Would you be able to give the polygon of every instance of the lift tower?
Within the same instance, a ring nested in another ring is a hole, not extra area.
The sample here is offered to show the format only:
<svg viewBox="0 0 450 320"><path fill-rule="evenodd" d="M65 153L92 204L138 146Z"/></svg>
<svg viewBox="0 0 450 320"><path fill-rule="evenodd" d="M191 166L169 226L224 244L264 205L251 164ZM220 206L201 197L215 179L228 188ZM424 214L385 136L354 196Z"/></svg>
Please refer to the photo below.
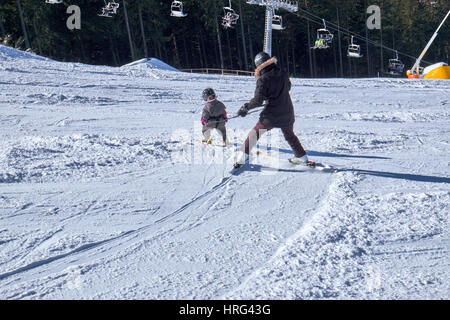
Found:
<svg viewBox="0 0 450 320"><path fill-rule="evenodd" d="M283 9L290 12L298 12L298 6L297 1L283 0L246 0L247 4L258 5L266 7L265 21L265 28L264 45L263 50L271 56L272 56L272 20L276 9Z"/></svg>

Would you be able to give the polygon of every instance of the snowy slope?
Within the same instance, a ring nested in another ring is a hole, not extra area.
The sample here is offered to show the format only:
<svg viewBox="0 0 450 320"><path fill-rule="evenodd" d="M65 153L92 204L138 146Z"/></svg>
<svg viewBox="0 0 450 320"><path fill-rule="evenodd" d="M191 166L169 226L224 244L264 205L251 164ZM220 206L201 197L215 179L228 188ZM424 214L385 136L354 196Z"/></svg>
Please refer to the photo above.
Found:
<svg viewBox="0 0 450 320"><path fill-rule="evenodd" d="M205 147L195 142L200 138L201 92L205 87L214 87L232 115L253 95L255 78L189 74L139 65L118 68L54 62L0 46L0 299L157 299L212 299L216 298L251 299L381 299L449 299L450 125L450 83L444 80L340 79L293 79L292 98L296 108L295 130L312 159L339 167L341 171L336 174L322 173L284 165L275 171L276 164L265 159L256 159L236 176L229 173L235 151L257 120L256 114L227 123L232 146L225 149ZM276 129L267 140L280 148L280 158L287 158L292 154Z"/></svg>

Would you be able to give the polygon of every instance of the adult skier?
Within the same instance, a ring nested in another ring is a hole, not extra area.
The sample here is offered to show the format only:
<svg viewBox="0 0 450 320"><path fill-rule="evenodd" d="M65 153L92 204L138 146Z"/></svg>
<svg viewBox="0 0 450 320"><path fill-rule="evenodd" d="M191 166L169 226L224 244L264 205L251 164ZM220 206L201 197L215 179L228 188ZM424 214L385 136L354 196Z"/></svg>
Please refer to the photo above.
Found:
<svg viewBox="0 0 450 320"><path fill-rule="evenodd" d="M202 92L202 97L206 103L203 109L202 114L201 122L203 126L202 131L204 137L203 138L202 142L208 144L212 144L211 131L214 129L216 129L221 133L223 140L224 147L227 143L226 121L228 121L226 109L225 105L220 101L217 98L215 91L211 88L207 88Z"/></svg>
<svg viewBox="0 0 450 320"><path fill-rule="evenodd" d="M280 128L286 140L294 152L295 158L289 159L293 164L312 165L308 160L305 150L293 130L295 119L294 109L289 92L291 88L291 83L288 74L279 68L276 57L271 57L265 52L259 52L255 58L255 76L257 79L254 96L249 102L244 104L238 111L239 116L245 117L251 109L261 106L266 101L264 108L260 114L259 120L255 126L250 132L240 150L235 168L241 167L244 163L248 161L249 155L252 149L256 144L261 135L274 128Z"/></svg>

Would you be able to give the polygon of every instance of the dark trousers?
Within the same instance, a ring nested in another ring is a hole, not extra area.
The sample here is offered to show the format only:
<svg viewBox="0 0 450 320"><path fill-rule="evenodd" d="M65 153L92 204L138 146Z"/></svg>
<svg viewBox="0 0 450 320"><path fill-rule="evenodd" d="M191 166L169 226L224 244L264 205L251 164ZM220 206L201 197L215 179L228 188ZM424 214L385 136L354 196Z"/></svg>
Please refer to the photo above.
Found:
<svg viewBox="0 0 450 320"><path fill-rule="evenodd" d="M227 137L226 126L226 122L224 121L220 121L219 122L215 122L205 123L207 124L203 125L202 132L204 136L205 140L206 140L210 139L211 135L211 131L214 129L217 129L222 135L223 141L225 142Z"/></svg>
<svg viewBox="0 0 450 320"><path fill-rule="evenodd" d="M244 144L241 148L241 150L250 155L250 152L257 143L260 137L267 131L273 129L273 127L265 127L259 120L254 128L250 132ZM281 130L286 141L287 141L294 153L295 157L301 157L307 154L300 142L298 138L295 134L293 130L293 124L292 126L281 128Z"/></svg>

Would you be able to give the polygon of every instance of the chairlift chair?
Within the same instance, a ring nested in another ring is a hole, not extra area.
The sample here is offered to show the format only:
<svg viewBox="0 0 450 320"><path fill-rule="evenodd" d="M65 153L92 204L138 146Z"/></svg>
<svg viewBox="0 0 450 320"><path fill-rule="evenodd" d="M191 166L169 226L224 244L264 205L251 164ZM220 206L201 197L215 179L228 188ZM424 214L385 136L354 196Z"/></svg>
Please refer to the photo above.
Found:
<svg viewBox="0 0 450 320"><path fill-rule="evenodd" d="M331 44L333 39L334 35L330 33L327 29L318 29L317 32L317 39L323 40L325 41L329 44Z"/></svg>
<svg viewBox="0 0 450 320"><path fill-rule="evenodd" d="M103 9L102 7L102 13L98 14L98 16L112 18L113 16L111 14L112 12L104 7Z"/></svg>
<svg viewBox="0 0 450 320"><path fill-rule="evenodd" d="M105 7L105 9L115 14L117 13L117 9L119 8L119 3L117 3L113 0L112 2L108 2L108 3Z"/></svg>
<svg viewBox="0 0 450 320"><path fill-rule="evenodd" d="M438 2L438 0L419 0L419 2L423 5L429 4L432 5L436 5Z"/></svg>
<svg viewBox="0 0 450 320"><path fill-rule="evenodd" d="M334 36L331 32L326 29L326 23L324 19L323 18L324 28L318 29L317 32L317 37L315 43L315 45L310 49L326 49L330 48L330 43L331 45Z"/></svg>
<svg viewBox="0 0 450 320"><path fill-rule="evenodd" d="M395 75L403 74L402 73L405 65L402 62L398 57L398 53L396 50L396 58L392 59L389 59L388 68L388 73Z"/></svg>
<svg viewBox="0 0 450 320"><path fill-rule="evenodd" d="M324 28L318 29L317 32L317 39L323 40L330 44L332 43L334 36L326 27L326 22L323 18Z"/></svg>
<svg viewBox="0 0 450 320"><path fill-rule="evenodd" d="M181 1L178 1L176 0L172 2L171 7L171 13L170 15L174 17L185 17L188 15L183 12L183 5Z"/></svg>
<svg viewBox="0 0 450 320"><path fill-rule="evenodd" d="M272 29L275 30L284 30L285 28L282 23L282 16L276 15L274 13L272 20Z"/></svg>
<svg viewBox="0 0 450 320"><path fill-rule="evenodd" d="M224 15L223 19L222 24L225 28L233 28L233 24L234 26L236 24L238 19L239 19L239 15L235 13L233 9L231 9L233 11L227 11L225 10L230 8L226 7L224 7Z"/></svg>
<svg viewBox="0 0 450 320"><path fill-rule="evenodd" d="M354 36L351 36L351 43L348 48L347 56L353 58L360 58L362 57L361 52L360 45L354 44L353 41Z"/></svg>
<svg viewBox="0 0 450 320"><path fill-rule="evenodd" d="M324 26L324 28L318 29L317 32L317 38L315 44L311 49L328 49L332 43L334 36L326 27L326 23L324 18L323 20Z"/></svg>
<svg viewBox="0 0 450 320"><path fill-rule="evenodd" d="M231 4L231 0L229 2L229 6L227 7L223 7L224 14L222 24L225 28L231 28L236 24L238 19L239 19L239 15L235 13L234 9L232 9Z"/></svg>

